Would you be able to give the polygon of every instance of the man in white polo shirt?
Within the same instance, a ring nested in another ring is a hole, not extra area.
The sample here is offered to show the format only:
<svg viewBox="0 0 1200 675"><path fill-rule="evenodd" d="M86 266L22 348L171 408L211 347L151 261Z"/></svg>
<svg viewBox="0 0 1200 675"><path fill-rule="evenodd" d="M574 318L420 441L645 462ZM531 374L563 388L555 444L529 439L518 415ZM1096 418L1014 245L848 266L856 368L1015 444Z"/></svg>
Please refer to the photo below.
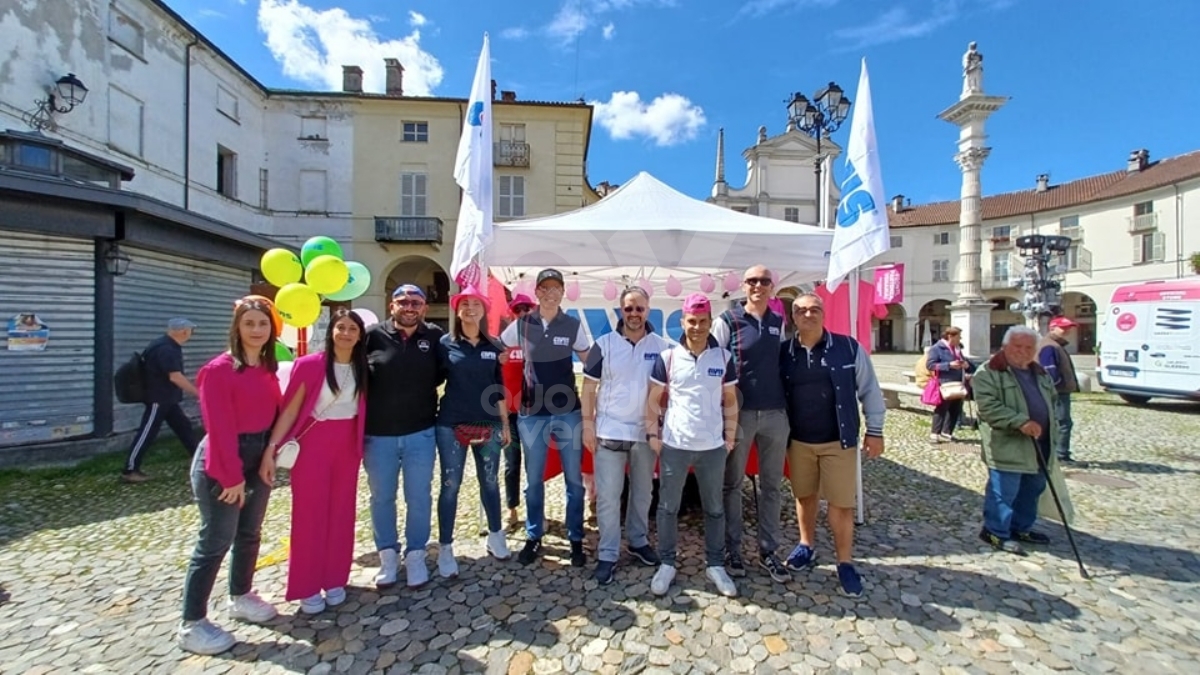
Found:
<svg viewBox="0 0 1200 675"><path fill-rule="evenodd" d="M655 361L647 400L645 425L650 446L659 456L660 486L657 519L658 542L661 565L651 581L651 593L665 595L676 575L677 516L684 485L690 470L694 470L704 512L706 575L725 597L737 596L737 589L724 567L725 539L725 515L722 494L726 457L735 447L738 421L737 382L730 352L720 347L710 333L712 322L711 304L703 294L693 294L684 299L682 322L684 343L663 351ZM666 411L662 413L661 399L666 393Z"/></svg>
<svg viewBox="0 0 1200 675"><path fill-rule="evenodd" d="M642 288L634 286L624 290L619 298L621 315L616 331L603 335L594 342L586 360L582 395L583 443L593 454L599 536L598 559L594 576L601 585L611 584L620 552L621 534L621 496L628 466L629 488L625 525L629 553L644 565L655 566L660 562L648 540L649 520L656 455L646 441L645 403L650 383L649 376L659 354L672 344L654 332L648 321L649 297Z"/></svg>

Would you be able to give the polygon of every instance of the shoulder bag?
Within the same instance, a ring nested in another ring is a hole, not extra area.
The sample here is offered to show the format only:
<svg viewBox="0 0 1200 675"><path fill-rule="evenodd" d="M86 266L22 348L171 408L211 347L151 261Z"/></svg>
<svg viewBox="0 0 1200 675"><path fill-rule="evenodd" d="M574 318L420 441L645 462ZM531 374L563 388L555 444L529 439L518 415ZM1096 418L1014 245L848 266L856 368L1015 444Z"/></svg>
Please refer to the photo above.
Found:
<svg viewBox="0 0 1200 675"><path fill-rule="evenodd" d="M276 449L275 463L277 468L289 470L293 469L297 460L301 447L299 441L322 417L338 399L336 395L333 400L312 417L309 423L296 437L285 442ZM339 382L339 393L344 390L344 385ZM326 385L322 381L322 386Z"/></svg>

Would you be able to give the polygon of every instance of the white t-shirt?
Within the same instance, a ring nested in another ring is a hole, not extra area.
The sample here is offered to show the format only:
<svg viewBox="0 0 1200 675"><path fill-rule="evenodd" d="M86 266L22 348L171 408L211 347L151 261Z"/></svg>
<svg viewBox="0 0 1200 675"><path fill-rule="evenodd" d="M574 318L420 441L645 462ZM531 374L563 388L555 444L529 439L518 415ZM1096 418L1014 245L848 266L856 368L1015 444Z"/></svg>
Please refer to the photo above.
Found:
<svg viewBox="0 0 1200 675"><path fill-rule="evenodd" d="M335 377L339 386L339 391L336 398L327 380L322 378L322 389L312 414L320 420L341 420L354 418L358 412L357 389L355 383L352 364L334 363L334 369Z"/></svg>

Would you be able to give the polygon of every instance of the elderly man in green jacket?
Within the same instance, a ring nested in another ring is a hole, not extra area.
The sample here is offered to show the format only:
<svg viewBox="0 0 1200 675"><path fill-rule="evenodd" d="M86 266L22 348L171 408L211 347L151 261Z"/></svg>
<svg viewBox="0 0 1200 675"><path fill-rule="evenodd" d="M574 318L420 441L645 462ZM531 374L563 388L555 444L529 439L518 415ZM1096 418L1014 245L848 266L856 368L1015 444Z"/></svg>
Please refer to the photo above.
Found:
<svg viewBox="0 0 1200 675"><path fill-rule="evenodd" d="M1002 347L973 378L972 387L981 423L982 457L989 470L983 508L984 524L979 537L996 549L1020 555L1025 553L1020 543L1048 544L1048 536L1031 530L1036 520L1039 497L1047 484L1035 453L1041 453L1043 462L1052 470L1056 459L1051 450L1051 439L1057 437L1057 421L1052 413L1056 394L1053 382L1037 361L1038 332L1023 326L1013 326L1004 335Z"/></svg>

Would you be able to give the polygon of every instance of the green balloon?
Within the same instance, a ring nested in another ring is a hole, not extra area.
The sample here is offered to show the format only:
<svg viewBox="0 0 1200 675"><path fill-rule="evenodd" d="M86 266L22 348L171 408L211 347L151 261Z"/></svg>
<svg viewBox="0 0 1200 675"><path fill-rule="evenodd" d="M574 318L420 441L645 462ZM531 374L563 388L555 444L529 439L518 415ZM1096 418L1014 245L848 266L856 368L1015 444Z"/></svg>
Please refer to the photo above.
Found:
<svg viewBox="0 0 1200 675"><path fill-rule="evenodd" d="M276 360L280 362L288 362L294 360L294 355L285 343L277 340L275 344L275 352Z"/></svg>
<svg viewBox="0 0 1200 675"><path fill-rule="evenodd" d="M361 296L368 290L371 283L371 275L369 269L361 263L354 261L350 261L345 263L349 273L349 278L345 285L335 293L324 295L327 299L340 302L351 301Z"/></svg>
<svg viewBox="0 0 1200 675"><path fill-rule="evenodd" d="M338 243L330 237L324 236L316 236L307 240L302 248L301 255L301 262L304 268L308 267L312 260L321 255L331 255L340 260L344 258L342 249Z"/></svg>

